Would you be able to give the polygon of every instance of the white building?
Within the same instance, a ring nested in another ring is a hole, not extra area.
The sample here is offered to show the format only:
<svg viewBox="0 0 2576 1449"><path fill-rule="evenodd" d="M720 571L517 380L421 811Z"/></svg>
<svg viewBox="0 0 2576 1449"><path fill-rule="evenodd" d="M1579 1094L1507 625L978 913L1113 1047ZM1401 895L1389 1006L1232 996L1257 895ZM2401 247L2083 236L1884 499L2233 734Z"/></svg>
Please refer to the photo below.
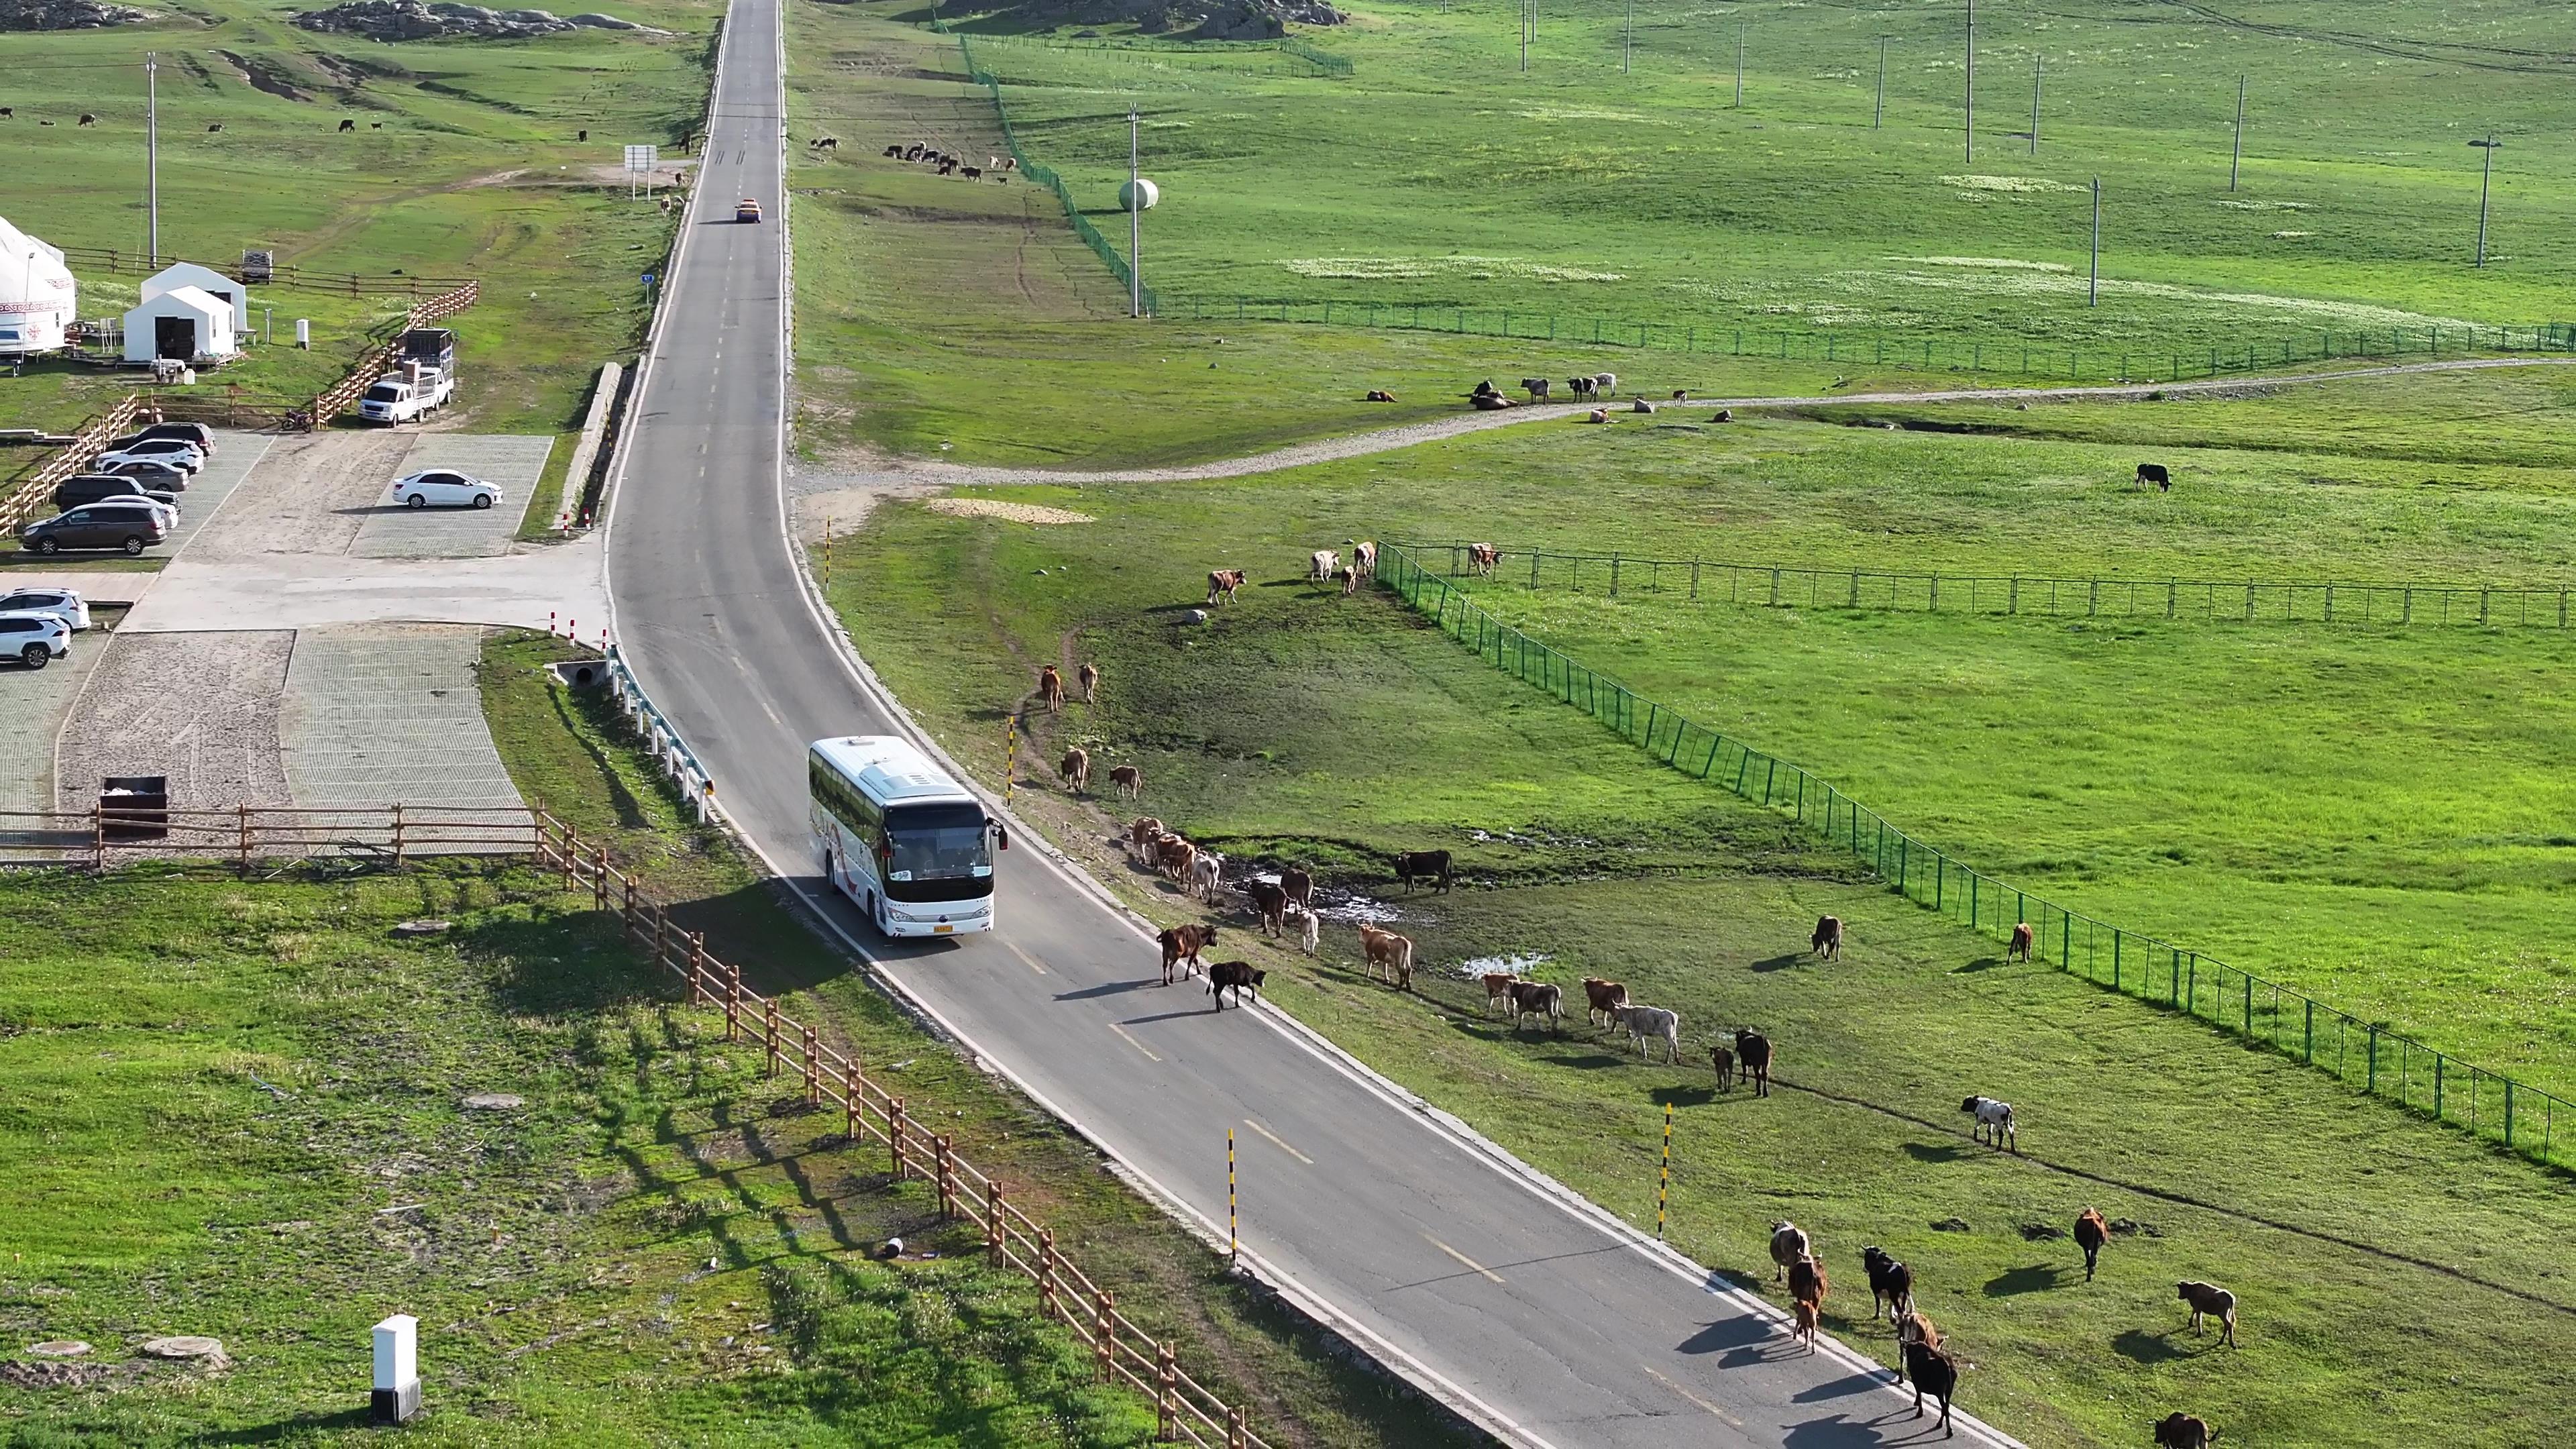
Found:
<svg viewBox="0 0 2576 1449"><path fill-rule="evenodd" d="M235 305L192 285L181 285L150 296L123 316L124 361L139 364L165 358L188 362L223 362L237 354Z"/></svg>
<svg viewBox="0 0 2576 1449"><path fill-rule="evenodd" d="M0 357L53 351L65 346L65 327L75 319L76 285L58 249L21 232L0 218Z"/></svg>
<svg viewBox="0 0 2576 1449"><path fill-rule="evenodd" d="M248 301L247 291L244 285L209 267L190 262L176 262L141 282L139 290L139 299L147 302L164 293L184 287L195 287L208 295L231 305L237 318L246 312Z"/></svg>

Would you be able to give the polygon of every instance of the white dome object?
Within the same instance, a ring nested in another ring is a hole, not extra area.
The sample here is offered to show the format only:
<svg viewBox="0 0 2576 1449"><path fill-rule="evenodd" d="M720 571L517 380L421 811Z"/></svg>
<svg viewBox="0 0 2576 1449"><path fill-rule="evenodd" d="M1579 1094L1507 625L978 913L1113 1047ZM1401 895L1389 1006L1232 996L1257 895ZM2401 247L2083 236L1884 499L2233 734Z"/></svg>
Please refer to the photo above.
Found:
<svg viewBox="0 0 2576 1449"><path fill-rule="evenodd" d="M1121 185L1119 195L1120 209L1132 211L1153 208L1159 201L1159 188L1151 179L1139 179ZM1141 194L1141 207L1137 202Z"/></svg>

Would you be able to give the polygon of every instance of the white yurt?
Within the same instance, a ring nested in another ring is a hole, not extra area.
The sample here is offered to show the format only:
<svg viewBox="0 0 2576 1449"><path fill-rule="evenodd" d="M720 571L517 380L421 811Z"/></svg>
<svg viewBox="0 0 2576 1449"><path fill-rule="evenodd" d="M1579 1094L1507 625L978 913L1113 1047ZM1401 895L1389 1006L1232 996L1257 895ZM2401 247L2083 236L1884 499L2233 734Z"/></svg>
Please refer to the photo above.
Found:
<svg viewBox="0 0 2576 1449"><path fill-rule="evenodd" d="M230 304L238 317L247 309L248 299L244 285L211 268L196 263L176 262L146 279L139 286L139 299L147 302L164 293L183 287L194 287L215 298Z"/></svg>
<svg viewBox="0 0 2576 1449"><path fill-rule="evenodd" d="M149 363L159 358L185 362L223 362L237 354L234 305L197 287L182 285L149 297L123 317L124 360L131 364Z"/></svg>
<svg viewBox="0 0 2576 1449"><path fill-rule="evenodd" d="M57 248L28 236L0 218L0 357L53 351L65 346L65 327L75 319L76 285Z"/></svg>

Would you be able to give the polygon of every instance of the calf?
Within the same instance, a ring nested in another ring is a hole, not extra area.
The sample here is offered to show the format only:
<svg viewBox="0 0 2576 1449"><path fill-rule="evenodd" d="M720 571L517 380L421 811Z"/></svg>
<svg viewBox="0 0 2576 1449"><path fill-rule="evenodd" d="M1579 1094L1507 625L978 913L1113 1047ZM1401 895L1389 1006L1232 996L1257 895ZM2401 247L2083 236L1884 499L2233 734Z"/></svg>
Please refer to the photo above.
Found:
<svg viewBox="0 0 2576 1449"><path fill-rule="evenodd" d="M1739 1081L1750 1075L1755 1085L1757 1097L1766 1097L1774 1050L1767 1037L1747 1029L1739 1028L1734 1032Z"/></svg>
<svg viewBox="0 0 2576 1449"><path fill-rule="evenodd" d="M1225 858L1220 852L1203 848L1194 857L1188 886L1191 892L1210 905L1214 905L1222 884L1222 877Z"/></svg>
<svg viewBox="0 0 2576 1449"><path fill-rule="evenodd" d="M1509 990L1515 1033L1519 1031L1522 1020L1529 1016L1541 1016L1549 1023L1552 1032L1561 1032L1562 996L1560 987L1550 983L1514 981Z"/></svg>
<svg viewBox="0 0 2576 1449"><path fill-rule="evenodd" d="M1381 975L1399 990L1409 990L1414 944L1409 937L1377 927L1374 922L1364 922L1360 927L1364 958L1373 978Z"/></svg>
<svg viewBox="0 0 2576 1449"><path fill-rule="evenodd" d="M1291 907L1301 921L1300 945L1302 953L1309 957L1316 956L1319 944L1320 924L1319 918L1313 911L1300 907Z"/></svg>
<svg viewBox="0 0 2576 1449"><path fill-rule="evenodd" d="M1487 1011L1492 1011L1498 1006L1508 1008L1511 997L1511 989L1520 979L1510 973L1484 973L1481 978L1488 995Z"/></svg>
<svg viewBox="0 0 2576 1449"><path fill-rule="evenodd" d="M1798 1300L1793 1307L1793 1322L1792 1327L1793 1341L1803 1340L1811 1356L1815 1351L1815 1344L1820 1322L1820 1305Z"/></svg>
<svg viewBox="0 0 2576 1449"><path fill-rule="evenodd" d="M1468 558L1480 577L1490 577L1498 564L1500 555L1496 546L1489 543L1472 543L1467 546Z"/></svg>
<svg viewBox="0 0 2576 1449"><path fill-rule="evenodd" d="M1310 583L1329 583L1340 570L1340 558L1337 550L1316 550L1310 556Z"/></svg>
<svg viewBox="0 0 2576 1449"><path fill-rule="evenodd" d="M1077 683L1086 705L1094 704L1102 674L1096 662L1086 661L1077 668Z"/></svg>
<svg viewBox="0 0 2576 1449"><path fill-rule="evenodd" d="M355 131L355 121L351 118L341 118L338 125L338 133L350 133Z"/></svg>
<svg viewBox="0 0 2576 1449"><path fill-rule="evenodd" d="M2152 1425L2154 1440L2159 1449L2209 1449L2218 1435L2203 1419L2176 1411Z"/></svg>
<svg viewBox="0 0 2576 1449"><path fill-rule="evenodd" d="M1173 985L1177 965L1184 975L1195 974L1201 967L1200 952L1217 938L1217 927L1198 923L1187 923L1159 931L1157 939L1161 949L1162 985Z"/></svg>
<svg viewBox="0 0 2576 1449"><path fill-rule="evenodd" d="M1242 1006L1242 995L1248 991L1257 1002L1259 988L1266 978L1266 971L1242 960L1213 963L1208 970L1208 991L1215 1000L1212 1009L1221 1011L1225 1004L1224 991L1231 989L1236 993L1236 1005Z"/></svg>
<svg viewBox="0 0 2576 1449"><path fill-rule="evenodd" d="M1197 847L1178 835L1168 833L1157 841L1156 855L1160 873L1175 883L1185 885L1190 880L1197 854Z"/></svg>
<svg viewBox="0 0 2576 1449"><path fill-rule="evenodd" d="M1059 770L1072 793L1078 796L1087 791L1091 768L1091 762L1087 751L1078 746L1067 751L1060 761Z"/></svg>
<svg viewBox="0 0 2576 1449"><path fill-rule="evenodd" d="M1768 1252L1775 1264L1775 1282L1784 1281L1789 1266L1812 1256L1812 1244L1807 1234L1789 1220L1777 1220L1773 1223Z"/></svg>
<svg viewBox="0 0 2576 1449"><path fill-rule="evenodd" d="M1134 799L1140 797L1143 784L1143 776L1140 768L1133 765L1113 766L1108 775L1121 798Z"/></svg>
<svg viewBox="0 0 2576 1449"><path fill-rule="evenodd" d="M1038 688L1041 702L1051 711L1060 711L1064 706L1066 695L1062 678L1055 666L1050 664L1041 667Z"/></svg>
<svg viewBox="0 0 2576 1449"><path fill-rule="evenodd" d="M1897 1321L1904 1312L1910 1311L1912 1279L1910 1269L1878 1246L1868 1246L1863 1249L1863 1261L1873 1291L1873 1321L1883 1305L1891 1322Z"/></svg>
<svg viewBox="0 0 2576 1449"><path fill-rule="evenodd" d="M2007 960L2018 959L2026 963L2031 959L2035 940L2034 930L2027 922L2016 924L2012 931L2007 951Z"/></svg>
<svg viewBox="0 0 2576 1449"><path fill-rule="evenodd" d="M1597 1023L1605 1027L1611 1024L1614 1012L1629 1003L1624 983L1595 978L1586 978L1582 983L1588 1001L1587 1024Z"/></svg>
<svg viewBox="0 0 2576 1449"><path fill-rule="evenodd" d="M1826 960L1838 959L1843 937L1843 926L1838 917L1830 915L1820 917L1811 936L1811 952Z"/></svg>
<svg viewBox="0 0 2576 1449"><path fill-rule="evenodd" d="M77 123L78 127L90 127L96 125L98 117L93 113L82 113L78 116Z"/></svg>
<svg viewBox="0 0 2576 1449"><path fill-rule="evenodd" d="M1964 1099L1959 1111L1973 1116L1972 1139L1984 1141L2000 1150L2010 1141L2012 1150L2017 1151L2017 1134L2013 1108L2006 1102L1981 1096L1972 1096Z"/></svg>
<svg viewBox="0 0 2576 1449"><path fill-rule="evenodd" d="M1340 593L1346 598L1357 592L1362 576L1361 572L1354 566L1347 566L1338 571L1336 576L1341 585Z"/></svg>
<svg viewBox="0 0 2576 1449"><path fill-rule="evenodd" d="M1617 1008L1616 1014L1642 1056L1647 1054L1647 1042L1659 1038L1668 1044L1668 1062L1678 1061L1678 1038L1680 1019L1677 1012L1664 1008L1630 1005Z"/></svg>
<svg viewBox="0 0 2576 1449"><path fill-rule="evenodd" d="M1396 874L1408 894L1412 892L1417 875L1432 884L1438 892L1445 893L1450 890L1452 881L1452 857L1447 850L1400 852L1394 862Z"/></svg>
<svg viewBox="0 0 2576 1449"><path fill-rule="evenodd" d="M1939 1425L1946 1439L1955 1434L1950 1425L1951 1400L1957 1384L1958 1364L1940 1349L1921 1343L1909 1343L1904 1346L1905 1376L1911 1379L1915 1388L1914 1417L1922 1417L1922 1397L1929 1391L1940 1403Z"/></svg>
<svg viewBox="0 0 2576 1449"><path fill-rule="evenodd" d="M2094 1281L2099 1252L2107 1241L2108 1231L2104 1218L2095 1208L2087 1207L2079 1216L2074 1225L2073 1236L2084 1254L2086 1266L2086 1282Z"/></svg>
<svg viewBox="0 0 2576 1449"><path fill-rule="evenodd" d="M1165 832L1163 823L1154 817L1140 817L1131 823L1127 835L1127 847L1130 858L1151 864L1155 858L1153 850L1154 844Z"/></svg>
<svg viewBox="0 0 2576 1449"><path fill-rule="evenodd" d="M958 163L952 160L945 160L939 163L936 174L943 176L954 175L958 169Z"/></svg>
<svg viewBox="0 0 2576 1449"><path fill-rule="evenodd" d="M1544 402L1548 400L1550 389L1550 378L1522 378L1521 387L1528 392L1533 402Z"/></svg>
<svg viewBox="0 0 2576 1449"><path fill-rule="evenodd" d="M2178 1297L2189 1305L2191 1326L2196 1336L2202 1333L2205 1319L2215 1318L2222 1323L2222 1342L2231 1347L2236 1346L2234 1337L2237 1301L2233 1293L2216 1285L2197 1281L2182 1281L2177 1284Z"/></svg>
<svg viewBox="0 0 2576 1449"><path fill-rule="evenodd" d="M1245 583L1245 572L1240 569L1209 570L1207 604L1212 607L1220 602L1232 602Z"/></svg>
<svg viewBox="0 0 2576 1449"><path fill-rule="evenodd" d="M1803 1306L1810 1305L1819 1311L1829 1289L1825 1267L1820 1260L1811 1255L1802 1258L1790 1265L1787 1274L1789 1290L1793 1300Z"/></svg>
<svg viewBox="0 0 2576 1449"><path fill-rule="evenodd" d="M1374 577L1378 559L1378 545L1373 540L1356 540L1351 543L1353 551L1353 571L1361 577Z"/></svg>
<svg viewBox="0 0 2576 1449"><path fill-rule="evenodd" d="M1254 879L1245 882L1244 891L1262 932L1274 936L1284 935L1284 919L1289 905L1285 893L1276 883Z"/></svg>
<svg viewBox="0 0 2576 1449"><path fill-rule="evenodd" d="M2136 466L2135 485L2141 487L2153 485L2161 491L2170 491L2171 480L2168 468L2163 464L2142 462Z"/></svg>
<svg viewBox="0 0 2576 1449"><path fill-rule="evenodd" d="M1734 1069L1734 1054L1728 1046L1713 1044L1710 1050L1713 1068L1721 1091L1731 1091Z"/></svg>

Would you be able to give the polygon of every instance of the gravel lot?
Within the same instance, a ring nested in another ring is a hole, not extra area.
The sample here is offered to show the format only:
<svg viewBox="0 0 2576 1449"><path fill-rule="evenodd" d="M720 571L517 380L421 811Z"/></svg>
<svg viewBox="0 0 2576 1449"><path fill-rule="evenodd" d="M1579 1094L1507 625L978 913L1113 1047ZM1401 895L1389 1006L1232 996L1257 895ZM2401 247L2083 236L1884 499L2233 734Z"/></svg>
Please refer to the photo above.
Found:
<svg viewBox="0 0 2576 1449"><path fill-rule="evenodd" d="M102 775L163 774L170 777L172 805L185 809L282 802L289 799L280 743L280 707L295 635L281 631L114 636L94 666L53 747L55 809L88 810Z"/></svg>

